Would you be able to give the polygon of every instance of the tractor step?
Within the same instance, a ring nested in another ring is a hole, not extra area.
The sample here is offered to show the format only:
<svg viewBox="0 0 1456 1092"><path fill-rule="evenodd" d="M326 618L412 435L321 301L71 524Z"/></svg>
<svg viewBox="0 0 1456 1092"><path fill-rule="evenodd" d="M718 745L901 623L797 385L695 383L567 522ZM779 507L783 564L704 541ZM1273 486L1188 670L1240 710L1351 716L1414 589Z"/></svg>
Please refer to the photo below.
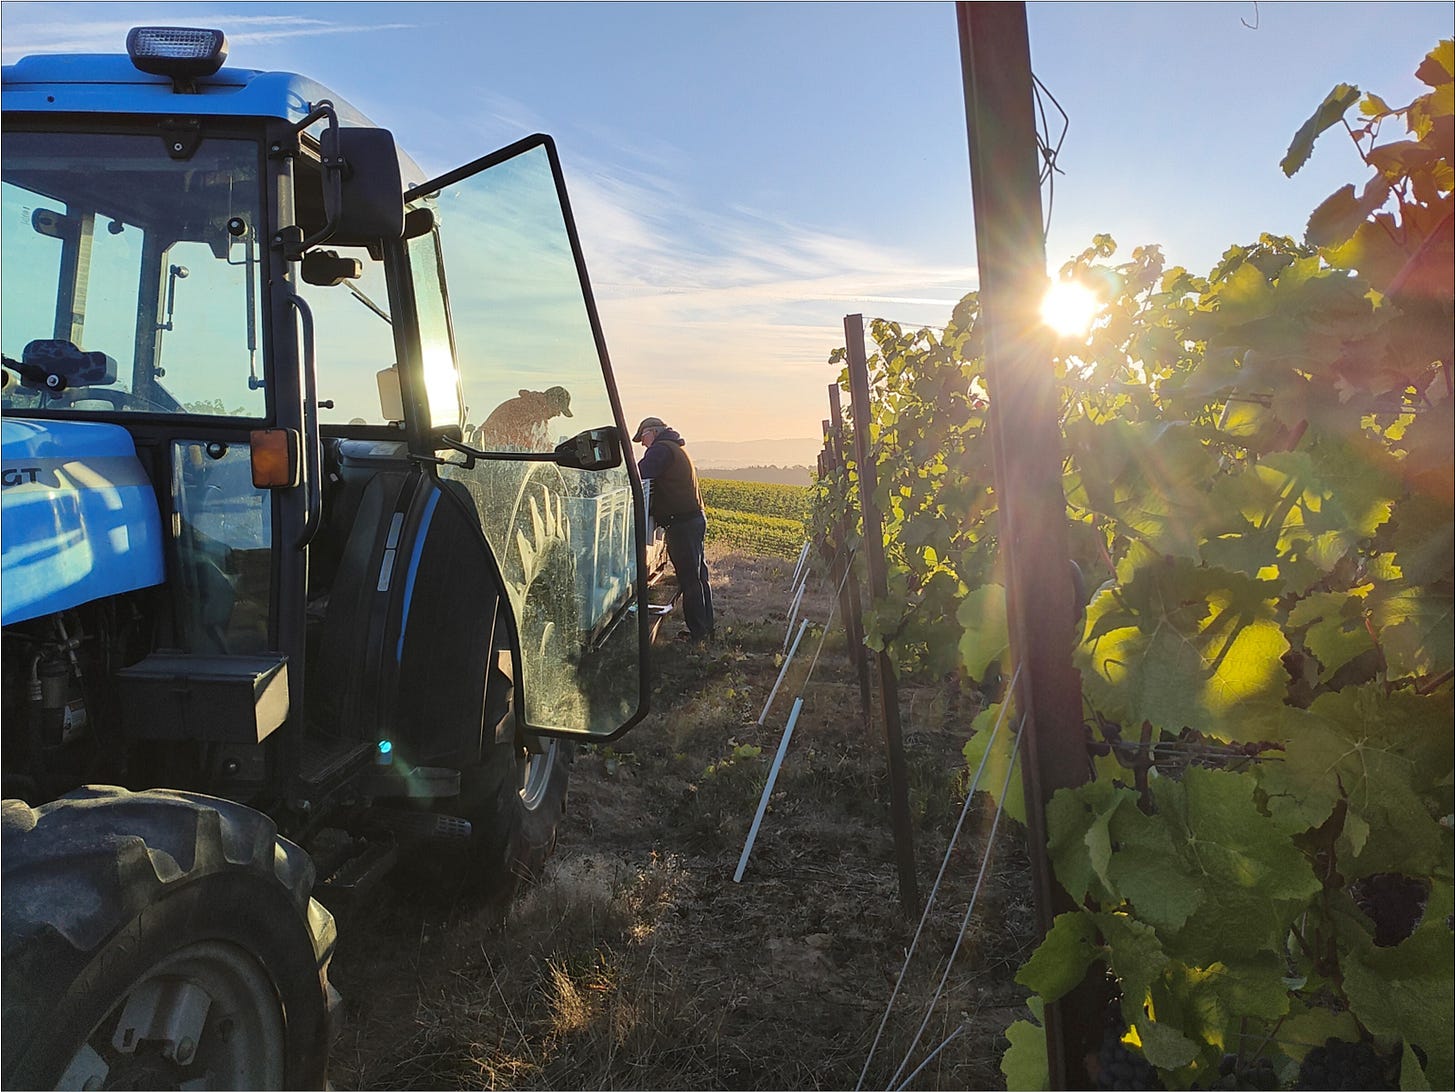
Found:
<svg viewBox="0 0 1456 1092"><path fill-rule="evenodd" d="M354 741L321 741L315 737L304 736L302 748L300 778L310 796L320 796L332 791L374 765L377 744Z"/></svg>
<svg viewBox="0 0 1456 1092"><path fill-rule="evenodd" d="M361 825L389 831L401 840L414 841L457 842L468 841L472 834L472 824L466 819L437 813L380 807L362 810L358 817Z"/></svg>

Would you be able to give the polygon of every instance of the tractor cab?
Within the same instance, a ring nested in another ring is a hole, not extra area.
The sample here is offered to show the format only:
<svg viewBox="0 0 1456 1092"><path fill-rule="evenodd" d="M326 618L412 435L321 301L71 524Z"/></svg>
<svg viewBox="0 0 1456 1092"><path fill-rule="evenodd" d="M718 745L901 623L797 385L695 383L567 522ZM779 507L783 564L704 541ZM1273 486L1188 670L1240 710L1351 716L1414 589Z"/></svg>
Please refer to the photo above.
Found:
<svg viewBox="0 0 1456 1092"><path fill-rule="evenodd" d="M6 69L3 210L4 621L8 643L40 658L12 657L17 694L54 659L59 705L76 710L74 727L6 740L5 777L27 796L63 790L98 759L80 744L101 705L114 705L116 747L101 764L119 784L158 774L222 796L313 801L343 794L382 761L444 784L483 747L506 738L538 757L550 739L612 739L645 714L642 494L554 145L539 135L432 178L343 100L303 77L223 67L227 42L218 32L138 27L124 56L30 57Z"/></svg>
<svg viewBox="0 0 1456 1092"><path fill-rule="evenodd" d="M124 56L31 56L3 70L0 441L0 700L3 794L0 968L4 998L3 1087L324 1088L336 993L327 982L339 910L396 867L443 894L501 902L542 872L562 816L575 741L617 737L646 714L645 655L649 640L642 495L555 148L539 134L441 175L422 170L343 99L301 76L226 67L227 41L219 31L149 26L131 31Z"/></svg>

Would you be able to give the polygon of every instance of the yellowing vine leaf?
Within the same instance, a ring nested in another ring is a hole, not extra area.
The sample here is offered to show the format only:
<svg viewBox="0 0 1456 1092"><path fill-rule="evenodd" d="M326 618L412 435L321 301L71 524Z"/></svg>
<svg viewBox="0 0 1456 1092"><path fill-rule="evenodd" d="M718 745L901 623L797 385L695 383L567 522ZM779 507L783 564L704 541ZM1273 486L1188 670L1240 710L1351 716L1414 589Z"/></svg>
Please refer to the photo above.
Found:
<svg viewBox="0 0 1456 1092"><path fill-rule="evenodd" d="M1085 642L1079 650L1085 690L1101 711L1124 724L1137 725L1144 721L1175 734L1185 728L1226 739L1248 739L1241 727L1253 709L1279 705L1285 689L1281 657L1289 648L1262 583L1236 573L1196 566L1185 559L1172 559L1138 569L1123 587L1102 590L1088 607Z"/></svg>

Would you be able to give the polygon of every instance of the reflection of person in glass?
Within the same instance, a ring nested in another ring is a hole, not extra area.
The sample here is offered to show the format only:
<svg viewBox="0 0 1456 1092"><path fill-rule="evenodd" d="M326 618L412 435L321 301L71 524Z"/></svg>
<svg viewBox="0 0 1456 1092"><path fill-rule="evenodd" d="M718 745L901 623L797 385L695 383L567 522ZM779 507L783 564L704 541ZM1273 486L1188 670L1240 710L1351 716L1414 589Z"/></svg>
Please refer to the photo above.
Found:
<svg viewBox="0 0 1456 1092"><path fill-rule="evenodd" d="M646 417L632 438L646 449L639 463L640 476L653 481L651 493L651 514L655 523L664 529L668 554L674 568L682 595L684 618L687 628L677 639L702 642L714 635L714 620L709 575L704 556L705 518L696 471L679 434L658 417Z"/></svg>
<svg viewBox="0 0 1456 1092"><path fill-rule="evenodd" d="M514 449L534 451L550 450L554 445L547 430L548 423L557 416L572 417L569 392L563 386L553 386L544 391L520 390L518 394L495 408L475 432L474 445L483 449Z"/></svg>

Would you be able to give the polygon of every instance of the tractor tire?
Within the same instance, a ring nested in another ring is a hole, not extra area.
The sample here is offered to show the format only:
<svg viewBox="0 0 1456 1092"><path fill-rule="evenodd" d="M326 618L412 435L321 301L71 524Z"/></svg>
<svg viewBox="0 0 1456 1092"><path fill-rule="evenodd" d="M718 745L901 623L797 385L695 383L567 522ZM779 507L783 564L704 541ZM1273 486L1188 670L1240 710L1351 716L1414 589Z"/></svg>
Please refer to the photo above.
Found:
<svg viewBox="0 0 1456 1092"><path fill-rule="evenodd" d="M514 743L496 743L488 747L481 763L462 771L461 794L449 809L472 822L470 854L476 882L490 899L508 903L521 889L538 881L556 844L557 827L565 811L570 766L574 759L574 745L566 740L544 740L541 753L532 753Z"/></svg>
<svg viewBox="0 0 1456 1092"><path fill-rule="evenodd" d="M440 815L468 820L472 828L467 841L420 843L396 871L394 879L400 888L433 901L454 902L462 899L503 913L517 894L540 879L556 841L557 828L565 810L570 766L574 758L574 743L550 740L537 755L514 743L490 743L479 761L461 768L460 795L434 802L428 809Z"/></svg>
<svg viewBox="0 0 1456 1092"><path fill-rule="evenodd" d="M5 1088L324 1088L336 996L326 977L336 938L332 915L310 897L315 868L304 850L278 837L273 820L242 805L193 793L86 786L36 809L13 799L3 803L3 922L3 1084Z"/></svg>

